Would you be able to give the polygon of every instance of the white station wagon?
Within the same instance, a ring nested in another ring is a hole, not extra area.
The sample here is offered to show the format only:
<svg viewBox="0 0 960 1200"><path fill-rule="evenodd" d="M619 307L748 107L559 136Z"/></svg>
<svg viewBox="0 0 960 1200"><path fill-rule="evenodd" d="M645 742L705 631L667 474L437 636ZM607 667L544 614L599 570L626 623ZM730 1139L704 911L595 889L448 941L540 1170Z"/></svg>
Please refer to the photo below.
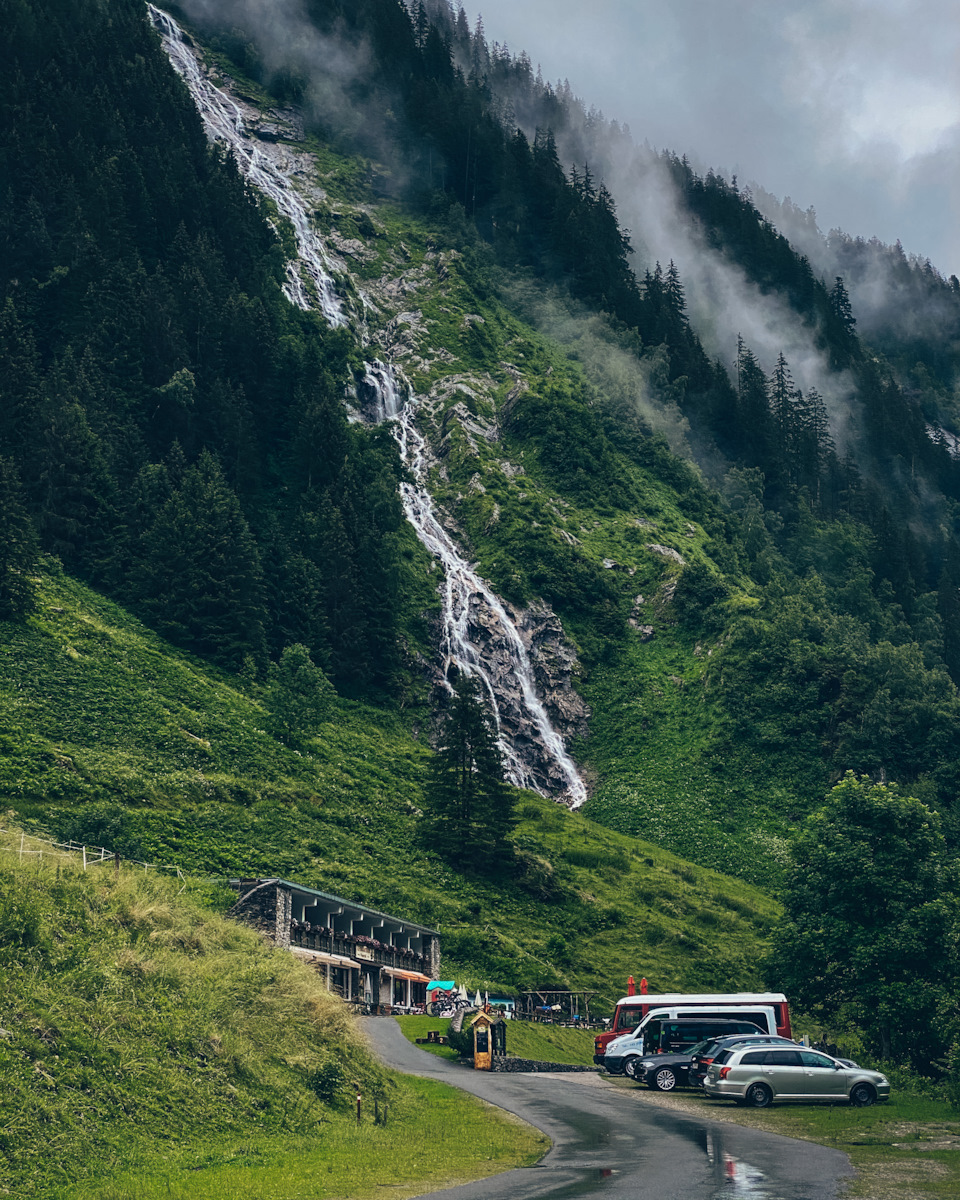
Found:
<svg viewBox="0 0 960 1200"><path fill-rule="evenodd" d="M747 1044L720 1052L709 1067L703 1084L706 1095L714 1099L729 1099L738 1104L763 1108L776 1101L848 1101L855 1106L865 1106L889 1099L890 1085L884 1074L845 1063L821 1052L800 1047L775 1047L752 1048Z"/></svg>

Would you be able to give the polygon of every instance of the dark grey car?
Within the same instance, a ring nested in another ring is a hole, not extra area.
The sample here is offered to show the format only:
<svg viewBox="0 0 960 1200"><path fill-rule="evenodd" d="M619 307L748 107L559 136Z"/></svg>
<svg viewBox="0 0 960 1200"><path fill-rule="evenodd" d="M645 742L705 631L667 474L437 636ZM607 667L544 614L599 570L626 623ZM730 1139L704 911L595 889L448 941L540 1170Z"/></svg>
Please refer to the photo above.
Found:
<svg viewBox="0 0 960 1200"><path fill-rule="evenodd" d="M703 1084L707 1096L714 1099L729 1099L739 1104L765 1107L776 1101L848 1101L858 1107L889 1099L890 1084L882 1073L857 1066L846 1066L841 1061L821 1052L798 1047L753 1047L745 1045L721 1051L710 1066Z"/></svg>

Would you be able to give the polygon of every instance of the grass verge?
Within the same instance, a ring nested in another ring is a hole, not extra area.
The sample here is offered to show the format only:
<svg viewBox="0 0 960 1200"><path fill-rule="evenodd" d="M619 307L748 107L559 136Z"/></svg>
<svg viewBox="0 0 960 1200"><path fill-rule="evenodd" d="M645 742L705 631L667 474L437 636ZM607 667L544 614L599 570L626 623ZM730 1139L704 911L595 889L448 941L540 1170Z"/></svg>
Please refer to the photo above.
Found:
<svg viewBox="0 0 960 1200"><path fill-rule="evenodd" d="M546 1137L523 1122L475 1098L437 1082L409 1077L397 1078L398 1099L386 1110L386 1124L374 1122L372 1106L359 1126L354 1116L339 1114L311 1135L297 1138L239 1140L226 1146L208 1143L168 1156L155 1156L103 1183L90 1182L55 1190L50 1200L288 1200L366 1200L386 1194L403 1199L536 1162L550 1145Z"/></svg>
<svg viewBox="0 0 960 1200"><path fill-rule="evenodd" d="M573 1065L591 1065L594 1050L593 1036L589 1031L514 1020L507 1022L507 1056ZM423 1016L395 1017L405 1036L414 1043L418 1037L425 1037L429 1029L436 1029L445 1036L450 1020ZM450 1047L424 1044L421 1048L443 1057L455 1059L459 1056Z"/></svg>

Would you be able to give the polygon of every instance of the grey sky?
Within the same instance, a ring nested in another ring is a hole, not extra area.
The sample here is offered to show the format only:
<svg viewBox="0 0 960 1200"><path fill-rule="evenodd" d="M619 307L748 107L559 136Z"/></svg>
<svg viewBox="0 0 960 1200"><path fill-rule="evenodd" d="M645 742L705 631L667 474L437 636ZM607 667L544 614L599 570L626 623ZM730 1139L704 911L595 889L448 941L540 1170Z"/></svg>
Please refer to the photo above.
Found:
<svg viewBox="0 0 960 1200"><path fill-rule="evenodd" d="M630 126L636 140L688 154L697 167L736 172L742 185L754 181L804 207L814 206L822 231L838 226L851 234L902 242L906 251L928 257L943 274L960 273L960 9L953 0L632 0L487 0L466 9L471 21L482 11L488 41L506 43L514 54L525 49L549 81L567 78L577 96Z"/></svg>

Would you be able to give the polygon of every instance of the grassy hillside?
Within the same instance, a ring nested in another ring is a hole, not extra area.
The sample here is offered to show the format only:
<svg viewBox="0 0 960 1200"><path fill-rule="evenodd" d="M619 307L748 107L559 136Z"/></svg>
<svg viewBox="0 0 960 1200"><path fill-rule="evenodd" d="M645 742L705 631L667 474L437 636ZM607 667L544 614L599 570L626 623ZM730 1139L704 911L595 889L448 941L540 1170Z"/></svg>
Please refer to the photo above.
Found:
<svg viewBox="0 0 960 1200"><path fill-rule="evenodd" d="M289 876L441 928L445 967L474 986L524 986L556 980L599 989L608 1004L623 992L627 974L645 974L656 989L757 984L759 953L777 917L777 904L755 888L683 861L669 852L605 828L529 793L522 798L516 839L521 865L518 877L500 884L461 875L414 844L427 748L403 717L341 700L318 731L295 752L273 737L259 691L172 650L122 610L61 575L43 577L39 611L26 622L0 624L0 686L6 725L1 781L5 806L38 828L115 849L125 856L219 876L259 873Z"/></svg>
<svg viewBox="0 0 960 1200"><path fill-rule="evenodd" d="M241 1185L266 1198L290 1194L292 1161L297 1162L298 1196L343 1198L373 1194L387 1164L403 1196L417 1190L409 1183L475 1177L535 1158L543 1149L538 1135L441 1086L410 1081L385 1072L371 1056L342 1004L326 992L315 974L287 953L268 948L258 935L216 914L226 899L211 885L109 866L83 872L78 856L52 854L49 846L6 834L0 840L0 1188L10 1195L67 1198L227 1197ZM458 1129L470 1128L469 1147L458 1144L445 1154L442 1132L455 1106ZM359 1090L366 1106L365 1123L357 1129L354 1097ZM388 1126L374 1125L374 1103L388 1106ZM426 1141L438 1147L428 1163L416 1151Z"/></svg>

